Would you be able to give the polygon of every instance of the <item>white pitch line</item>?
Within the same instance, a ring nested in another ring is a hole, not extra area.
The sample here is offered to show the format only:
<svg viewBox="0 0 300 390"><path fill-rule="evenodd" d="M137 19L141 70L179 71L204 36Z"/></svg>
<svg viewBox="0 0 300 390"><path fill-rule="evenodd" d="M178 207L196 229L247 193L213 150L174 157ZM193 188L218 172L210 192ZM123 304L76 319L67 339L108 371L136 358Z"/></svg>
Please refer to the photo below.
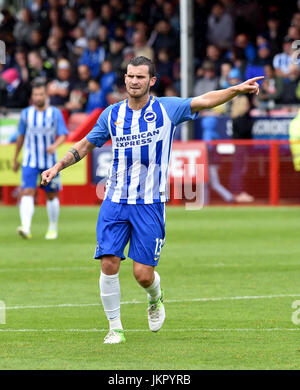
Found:
<svg viewBox="0 0 300 390"><path fill-rule="evenodd" d="M222 297L208 297L189 299L183 299L165 300L164 303L172 303L193 302L203 302L216 301L237 300L260 299L282 298L293 297L300 297L300 294L278 294L274 295L249 296ZM56 308L81 307L96 306L100 306L100 301L97 303L91 303L77 304L67 303L61 304L39 305L34 305L22 306L24 305L10 306L6 307L6 310L31 309ZM132 301L127 301L121 302L121 305L136 304L145 304L145 300L142 301L134 300Z"/></svg>
<svg viewBox="0 0 300 390"><path fill-rule="evenodd" d="M291 332L300 331L300 328L188 328L184 329L161 329L160 332L189 332L193 331L198 332L252 332L262 331L264 332L281 331L289 331ZM84 333L103 332L107 332L107 329L97 329L92 329L0 329L0 332L18 332L22 333L31 332L48 333L46 332L69 333L73 333L80 332ZM149 332L150 334L150 329L126 329L126 332Z"/></svg>

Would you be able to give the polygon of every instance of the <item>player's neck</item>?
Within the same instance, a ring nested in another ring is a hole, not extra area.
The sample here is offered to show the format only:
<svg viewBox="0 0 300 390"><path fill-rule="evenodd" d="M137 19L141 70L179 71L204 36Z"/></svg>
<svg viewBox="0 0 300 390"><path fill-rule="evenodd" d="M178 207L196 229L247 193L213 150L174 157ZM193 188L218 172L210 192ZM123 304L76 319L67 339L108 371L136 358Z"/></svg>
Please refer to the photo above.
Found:
<svg viewBox="0 0 300 390"><path fill-rule="evenodd" d="M137 111L141 109L148 103L150 96L151 95L147 94L143 96L138 98L130 97L129 95L128 101L128 105L130 109Z"/></svg>

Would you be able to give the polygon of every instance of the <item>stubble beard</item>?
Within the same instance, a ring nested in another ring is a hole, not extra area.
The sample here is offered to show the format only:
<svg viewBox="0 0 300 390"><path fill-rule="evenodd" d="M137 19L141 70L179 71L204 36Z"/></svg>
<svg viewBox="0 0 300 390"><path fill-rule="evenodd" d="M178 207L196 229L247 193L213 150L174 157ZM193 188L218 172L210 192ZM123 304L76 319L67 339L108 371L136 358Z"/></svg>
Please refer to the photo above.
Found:
<svg viewBox="0 0 300 390"><path fill-rule="evenodd" d="M150 86L149 88L150 82L145 89L141 89L139 94L132 94L130 91L130 87L125 86L127 87L126 88L127 92L130 98L135 99L140 99L149 94Z"/></svg>

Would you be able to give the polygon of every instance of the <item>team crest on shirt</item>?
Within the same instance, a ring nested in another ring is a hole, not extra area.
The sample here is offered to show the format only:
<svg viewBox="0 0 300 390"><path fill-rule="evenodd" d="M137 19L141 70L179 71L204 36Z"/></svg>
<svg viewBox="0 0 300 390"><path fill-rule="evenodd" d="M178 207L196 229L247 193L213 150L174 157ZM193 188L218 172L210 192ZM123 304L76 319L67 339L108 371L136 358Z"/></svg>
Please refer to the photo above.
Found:
<svg viewBox="0 0 300 390"><path fill-rule="evenodd" d="M144 115L144 119L147 123L151 123L155 121L157 117L156 113L153 111L147 111Z"/></svg>

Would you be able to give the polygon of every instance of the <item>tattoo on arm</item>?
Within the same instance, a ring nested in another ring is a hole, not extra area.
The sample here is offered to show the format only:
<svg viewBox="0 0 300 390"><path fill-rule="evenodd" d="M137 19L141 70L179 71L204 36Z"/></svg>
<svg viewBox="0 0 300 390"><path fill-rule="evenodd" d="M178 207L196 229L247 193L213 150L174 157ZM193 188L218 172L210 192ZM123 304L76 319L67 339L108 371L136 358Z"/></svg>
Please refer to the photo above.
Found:
<svg viewBox="0 0 300 390"><path fill-rule="evenodd" d="M76 163L81 159L79 154L77 150L75 148L71 148L65 155L62 159L62 160L57 163L59 166L59 171L64 169ZM74 160L75 158L75 162Z"/></svg>
<svg viewBox="0 0 300 390"><path fill-rule="evenodd" d="M72 147L69 151L71 153L72 153L75 159L76 164L79 160L80 161L81 158L78 152L75 148Z"/></svg>

